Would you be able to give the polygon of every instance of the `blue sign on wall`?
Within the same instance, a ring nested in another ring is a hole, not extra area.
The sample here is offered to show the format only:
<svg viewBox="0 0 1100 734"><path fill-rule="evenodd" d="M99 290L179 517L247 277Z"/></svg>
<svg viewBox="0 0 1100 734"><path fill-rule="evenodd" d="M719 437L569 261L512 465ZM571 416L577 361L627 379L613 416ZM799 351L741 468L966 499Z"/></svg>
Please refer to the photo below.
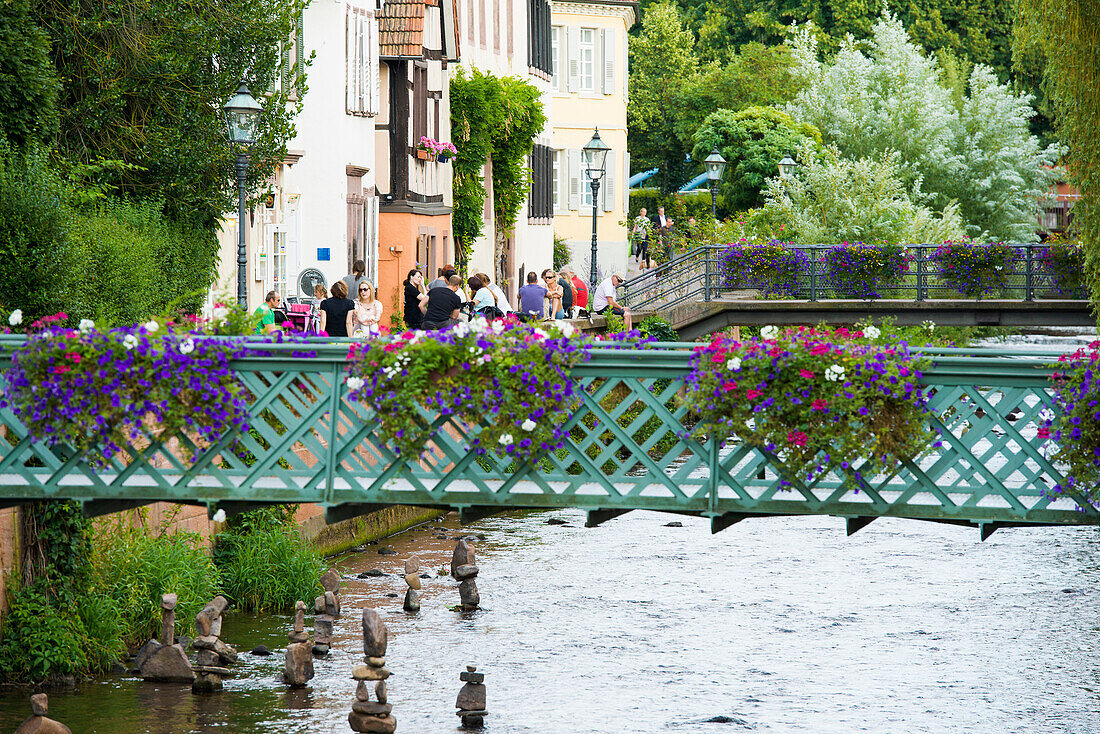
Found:
<svg viewBox="0 0 1100 734"><path fill-rule="evenodd" d="M322 248L318 247L317 250L317 261L330 261L330 248Z"/></svg>

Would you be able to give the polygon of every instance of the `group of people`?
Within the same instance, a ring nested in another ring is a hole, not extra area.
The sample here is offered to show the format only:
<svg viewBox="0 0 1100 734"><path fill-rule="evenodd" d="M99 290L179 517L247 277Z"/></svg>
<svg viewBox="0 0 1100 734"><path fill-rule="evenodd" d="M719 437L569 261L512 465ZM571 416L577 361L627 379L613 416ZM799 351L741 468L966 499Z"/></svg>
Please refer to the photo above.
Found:
<svg viewBox="0 0 1100 734"><path fill-rule="evenodd" d="M464 282L453 265L446 265L438 270L438 277L425 286L425 276L417 269L410 270L403 284L404 305L403 320L408 329L441 329L458 323L465 317L501 318L513 313L519 319L534 321L587 317L589 308L589 289L568 265L557 271L547 268L539 275L534 271L527 273L526 284L518 289L518 309L513 309L505 292L485 272L472 275ZM327 292L323 285L316 285L307 332L324 333L332 337L368 338L380 334L383 305L372 282L365 276L365 261L358 260L353 263L352 273L335 282ZM591 310L600 315L612 314L623 317L630 328L630 313L616 301L615 289L625 281L621 272L616 272L599 284L592 296ZM280 294L271 290L255 313L260 317L259 333L278 330L287 319Z"/></svg>
<svg viewBox="0 0 1100 734"><path fill-rule="evenodd" d="M666 261L671 258L675 224L672 218L666 216L664 207L659 205L656 218L650 219L646 208L641 208L638 215L633 222L630 235L631 247L630 255L636 258L640 270L644 270L654 265L650 250L652 240L656 240L656 247L660 248L658 253L654 253L661 261ZM694 219L689 219L689 227L694 224Z"/></svg>

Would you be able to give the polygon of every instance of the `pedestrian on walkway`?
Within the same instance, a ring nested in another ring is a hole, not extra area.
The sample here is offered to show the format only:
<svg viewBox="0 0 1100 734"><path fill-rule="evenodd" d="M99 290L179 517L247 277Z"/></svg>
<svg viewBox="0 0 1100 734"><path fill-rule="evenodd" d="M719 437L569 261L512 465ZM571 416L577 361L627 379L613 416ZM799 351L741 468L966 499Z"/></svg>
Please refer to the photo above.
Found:
<svg viewBox="0 0 1100 734"><path fill-rule="evenodd" d="M348 296L347 286L342 279L334 283L330 289L331 297L321 302L321 331L331 337L348 337L351 332L353 315L355 304Z"/></svg>
<svg viewBox="0 0 1100 734"><path fill-rule="evenodd" d="M422 328L423 316L422 304L426 303L428 297L424 285L424 276L419 270L413 269L408 272L404 285L404 322L407 328L416 330Z"/></svg>
<svg viewBox="0 0 1100 734"><path fill-rule="evenodd" d="M361 281L365 278L365 262L361 259L354 261L352 267L352 272L342 278L347 290L347 294L356 294Z"/></svg>

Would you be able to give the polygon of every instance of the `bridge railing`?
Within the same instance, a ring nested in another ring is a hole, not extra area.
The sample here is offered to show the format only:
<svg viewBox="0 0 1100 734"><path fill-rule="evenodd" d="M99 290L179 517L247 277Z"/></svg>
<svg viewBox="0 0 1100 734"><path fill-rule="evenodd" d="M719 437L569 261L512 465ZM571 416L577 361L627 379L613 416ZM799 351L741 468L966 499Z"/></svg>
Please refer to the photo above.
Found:
<svg viewBox="0 0 1100 734"><path fill-rule="evenodd" d="M714 300L734 291L753 293L753 286L730 278L723 265L723 255L728 245L701 245L626 281L622 287L623 302L635 309L669 307L685 302ZM834 245L784 245L785 249L800 253L804 262L789 297L812 302L837 299L849 300L896 299L919 301L946 299L956 300L968 298L942 277L940 265L932 258L939 245L914 245L903 248L908 260L906 271L898 281L876 286L874 296L841 294L831 283L825 256ZM1069 288L1060 283L1058 275L1049 268L1043 258L1047 245L1041 244L1010 245L1011 254L1002 274L1004 285L970 297L1031 301L1043 299L1086 300L1087 296L1083 287Z"/></svg>
<svg viewBox="0 0 1100 734"><path fill-rule="evenodd" d="M748 516L826 514L848 518L850 531L879 516L903 517L982 526L984 534L1008 525L1098 523L1100 512L1086 501L1053 493L1054 486L1065 484L1064 472L1038 434L1039 414L1050 401L1050 358L1026 352L941 350L929 352L935 363L922 380L931 393L931 423L943 433L943 445L931 445L889 473L863 477L837 467L813 481L784 486L785 468L777 456L733 439L723 444L708 437L692 435L693 421L680 399L689 367L690 345L670 344L644 349L599 349L571 375L584 389L580 404L569 420L567 444L535 463L517 464L508 457L472 452L469 442L480 428L455 420L437 421L442 429L418 460L399 457L375 435L371 411L346 397L346 344L316 344L316 357L293 357L302 345L265 345L266 355L239 360L232 366L248 391L253 430L203 446L187 435L144 435L100 469L72 451L32 441L11 407L0 408L0 505L45 498L73 498L100 512L161 500L241 509L272 502L316 502L332 508L332 520L381 505L402 504L462 509L475 515L521 508L582 507L602 518L637 508L713 517L715 530Z"/></svg>

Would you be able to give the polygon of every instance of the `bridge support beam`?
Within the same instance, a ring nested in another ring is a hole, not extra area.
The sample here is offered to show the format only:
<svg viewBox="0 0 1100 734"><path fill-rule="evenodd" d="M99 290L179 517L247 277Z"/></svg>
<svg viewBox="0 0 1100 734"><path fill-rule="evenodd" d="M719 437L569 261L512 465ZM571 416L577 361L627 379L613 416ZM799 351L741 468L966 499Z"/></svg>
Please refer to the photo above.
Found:
<svg viewBox="0 0 1100 734"><path fill-rule="evenodd" d="M630 509L597 509L588 511L585 527L592 528L597 526L607 521L631 511Z"/></svg>
<svg viewBox="0 0 1100 734"><path fill-rule="evenodd" d="M330 525L379 510L389 506L385 504L363 503L348 503L339 505L331 506L325 508L325 522Z"/></svg>
<svg viewBox="0 0 1100 734"><path fill-rule="evenodd" d="M153 503L153 500L135 500L103 499L101 500L89 500L82 503L82 511L85 518L94 518L113 513L142 507Z"/></svg>
<svg viewBox="0 0 1100 734"><path fill-rule="evenodd" d="M459 520L461 525L467 525L484 518L504 513L511 508L496 506L472 506L459 508Z"/></svg>
<svg viewBox="0 0 1100 734"><path fill-rule="evenodd" d="M227 518L234 517L241 514L281 503L275 502L271 502L224 500L207 506L207 510L208 518L213 519L214 514L219 510L224 511Z"/></svg>
<svg viewBox="0 0 1100 734"><path fill-rule="evenodd" d="M877 517L873 516L858 516L854 517L845 517L847 536L851 536L871 523Z"/></svg>

